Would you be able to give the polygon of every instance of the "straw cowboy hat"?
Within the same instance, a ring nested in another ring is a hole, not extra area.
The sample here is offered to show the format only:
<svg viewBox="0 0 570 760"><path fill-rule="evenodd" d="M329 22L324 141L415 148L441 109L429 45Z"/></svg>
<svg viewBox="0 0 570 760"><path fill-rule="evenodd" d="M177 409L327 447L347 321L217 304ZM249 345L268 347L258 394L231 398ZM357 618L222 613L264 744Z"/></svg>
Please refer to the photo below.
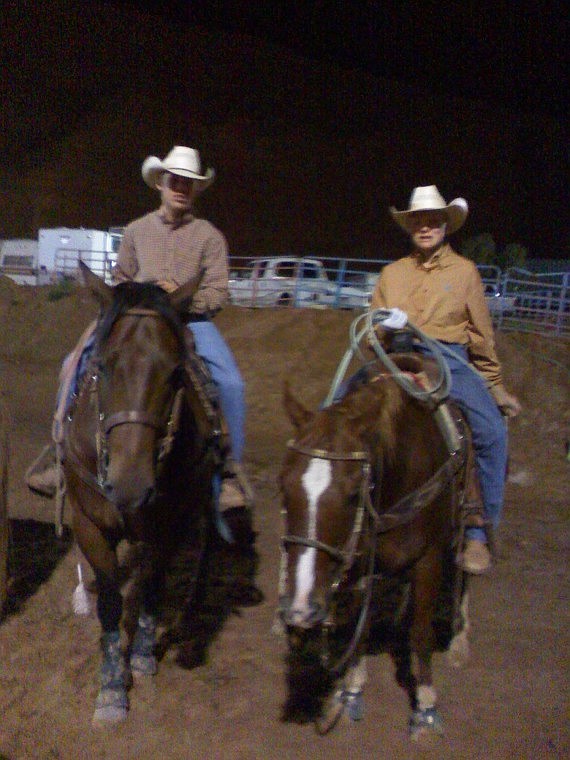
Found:
<svg viewBox="0 0 570 760"><path fill-rule="evenodd" d="M192 148L181 146L175 146L162 161L157 156L150 156L145 159L142 165L141 171L143 179L148 186L155 190L161 174L165 171L194 180L195 186L198 191L204 191L215 179L215 170L209 167L204 175L202 172L199 152Z"/></svg>
<svg viewBox="0 0 570 760"><path fill-rule="evenodd" d="M458 197L447 204L435 185L416 187L413 191L409 203L409 208L403 211L399 211L390 206L390 213L399 226L407 232L411 232L410 222L412 214L422 211L441 211L445 213L447 226L447 233L451 234L460 228L464 223L468 214L468 205L466 200Z"/></svg>

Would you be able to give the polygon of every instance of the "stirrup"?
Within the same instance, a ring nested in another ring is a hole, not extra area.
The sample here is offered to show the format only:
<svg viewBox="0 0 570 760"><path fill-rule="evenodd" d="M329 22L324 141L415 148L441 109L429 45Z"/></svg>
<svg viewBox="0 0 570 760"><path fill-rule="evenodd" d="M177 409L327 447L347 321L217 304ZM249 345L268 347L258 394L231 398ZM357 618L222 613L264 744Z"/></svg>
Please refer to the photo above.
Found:
<svg viewBox="0 0 570 760"><path fill-rule="evenodd" d="M56 455L55 444L51 443L44 446L44 447L39 455L26 470L24 477L26 484L31 476L43 471L49 466L54 464L56 461Z"/></svg>

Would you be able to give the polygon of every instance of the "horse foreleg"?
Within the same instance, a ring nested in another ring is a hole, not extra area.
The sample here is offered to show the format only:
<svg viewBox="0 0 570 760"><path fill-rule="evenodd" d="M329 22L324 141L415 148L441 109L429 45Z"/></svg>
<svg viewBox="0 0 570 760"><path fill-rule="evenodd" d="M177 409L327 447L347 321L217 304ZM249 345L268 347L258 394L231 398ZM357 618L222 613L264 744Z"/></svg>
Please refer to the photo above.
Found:
<svg viewBox="0 0 570 760"><path fill-rule="evenodd" d="M121 722L126 718L128 710L127 684L128 674L123 653L121 647L119 631L109 633L103 633L101 640L103 659L100 671L100 688L96 701L93 719L93 724L105 724Z"/></svg>
<svg viewBox="0 0 570 760"><path fill-rule="evenodd" d="M319 734L324 735L334 728L343 714L353 721L362 720L364 712L363 689L367 679L366 657L357 655L349 666L340 684L324 702L320 715L315 722L315 726Z"/></svg>
<svg viewBox="0 0 570 760"><path fill-rule="evenodd" d="M435 606L441 581L442 570L440 554L437 547L431 549L416 565L412 581L412 616L410 630L410 646L414 662L415 687L413 712L410 721L410 736L415 741L424 733L443 733L443 724L436 708L437 695L432 682L432 656L435 646L435 635L433 624Z"/></svg>
<svg viewBox="0 0 570 760"><path fill-rule="evenodd" d="M96 577L98 589L97 609L103 632L101 638L102 661L100 669L100 688L96 701L93 719L93 724L112 723L120 722L126 718L128 710L128 702L127 689L129 678L124 656L121 646L119 628L122 609L122 598L116 583L111 581L97 570Z"/></svg>
<svg viewBox="0 0 570 760"><path fill-rule="evenodd" d="M452 667L459 668L465 665L470 656L469 635L470 628L469 613L468 609L469 595L467 589L464 589L462 593L459 608L459 614L456 629L447 651L447 661Z"/></svg>
<svg viewBox="0 0 570 760"><path fill-rule="evenodd" d="M158 598L159 586L163 575L155 572L145 579L143 586L142 605L138 618L137 626L130 649L130 666L133 677L155 675L158 671L156 652L156 619L158 604Z"/></svg>
<svg viewBox="0 0 570 760"><path fill-rule="evenodd" d="M123 604L119 586L118 562L115 550L99 530L79 509L75 508L73 514L73 530L80 548L95 572L97 591L97 611L102 630L101 640L102 660L100 671L100 687L96 702L93 718L93 724L115 723L125 719L128 711L128 699L127 695L128 673L120 641L120 625Z"/></svg>
<svg viewBox="0 0 570 760"><path fill-rule="evenodd" d="M345 678L345 686L343 692L343 698L346 704L346 708L348 716L351 720L361 720L364 712L363 689L367 681L367 665L365 656L361 656L356 659L355 663L348 668Z"/></svg>

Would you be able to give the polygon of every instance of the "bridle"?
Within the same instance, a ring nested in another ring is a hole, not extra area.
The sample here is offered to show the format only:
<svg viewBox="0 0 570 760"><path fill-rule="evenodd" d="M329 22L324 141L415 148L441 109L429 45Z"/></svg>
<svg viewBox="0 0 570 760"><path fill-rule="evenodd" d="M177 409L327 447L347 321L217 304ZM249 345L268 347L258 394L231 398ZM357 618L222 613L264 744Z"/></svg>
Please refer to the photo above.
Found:
<svg viewBox="0 0 570 760"><path fill-rule="evenodd" d="M294 545L311 548L325 553L338 564L327 594L327 609L330 609L332 600L351 569L358 554L358 548L365 524L369 526L368 554L366 558L367 574L361 579L364 595L359 617L351 640L345 651L334 664L330 664L330 649L328 645L328 637L335 625L334 617L330 611L322 627L323 643L322 662L331 674L339 675L353 656L360 640L368 617L372 593L377 531L369 527L376 524L378 517L370 497L371 487L371 468L368 452L361 450L346 452L335 452L324 449L306 447L291 439L287 444L288 448L308 457L336 461L351 461L362 462L362 476L359 491L359 499L351 533L341 550L317 539L291 534L284 535L281 540L282 556L280 586L284 591L287 559L287 546Z"/></svg>
<svg viewBox="0 0 570 760"><path fill-rule="evenodd" d="M355 451L343 453L332 452L324 449L308 448L298 444L294 439L287 442L288 448L308 457L336 461L362 461L362 475L359 493L359 501L351 534L343 548L339 549L317 539L290 534L284 535L281 542L285 547L291 544L298 545L323 551L338 563L343 574L349 570L353 563L358 543L362 530L365 512L372 512L376 517L376 513L373 509L370 497L370 476L371 470L368 453L364 451ZM340 577L337 586L341 583L342 577Z"/></svg>
<svg viewBox="0 0 570 760"><path fill-rule="evenodd" d="M141 425L152 428L158 433L163 433L157 444L156 463L158 478L163 464L171 450L180 425L181 413L186 389L183 382L175 389L166 423L164 423L164 415L156 415L143 410L132 409L122 410L106 415L101 406L100 391L99 392L102 367L99 357L95 357L92 366L92 370L81 391L90 393L91 404L95 411L97 425L95 435L97 471L96 477L80 462L76 453L68 445L67 450L83 481L102 493L105 485L109 460L108 437L111 431L120 425L129 424ZM150 317L160 318L160 314L152 309L132 308L120 316ZM182 365L176 365L173 374L177 374Z"/></svg>

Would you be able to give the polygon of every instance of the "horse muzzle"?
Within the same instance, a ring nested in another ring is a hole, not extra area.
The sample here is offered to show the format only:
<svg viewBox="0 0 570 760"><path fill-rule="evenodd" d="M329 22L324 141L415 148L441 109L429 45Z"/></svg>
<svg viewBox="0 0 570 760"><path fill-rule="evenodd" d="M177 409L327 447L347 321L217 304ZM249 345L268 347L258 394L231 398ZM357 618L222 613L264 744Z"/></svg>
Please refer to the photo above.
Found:
<svg viewBox="0 0 570 760"><path fill-rule="evenodd" d="M314 628L320 625L327 619L328 613L325 604L321 603L311 596L306 602L291 601L290 597L285 596L280 599L280 611L282 619L285 625L289 627L307 630Z"/></svg>
<svg viewBox="0 0 570 760"><path fill-rule="evenodd" d="M156 488L153 486L140 490L135 494L131 493L125 494L107 481L103 486L103 490L107 499L111 502L123 517L131 517L141 513L143 510L153 502L156 496Z"/></svg>

